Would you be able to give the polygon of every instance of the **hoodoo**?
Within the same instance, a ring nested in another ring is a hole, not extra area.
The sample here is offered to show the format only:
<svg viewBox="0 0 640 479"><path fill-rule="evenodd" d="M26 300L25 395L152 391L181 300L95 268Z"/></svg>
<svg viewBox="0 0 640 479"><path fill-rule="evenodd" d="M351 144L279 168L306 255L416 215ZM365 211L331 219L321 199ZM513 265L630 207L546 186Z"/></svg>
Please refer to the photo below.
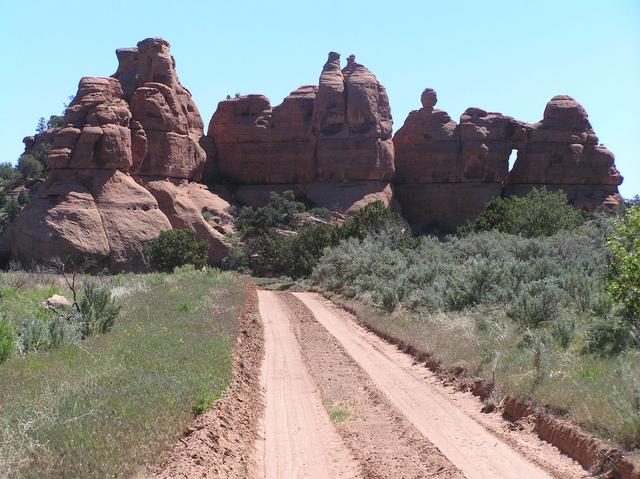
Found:
<svg viewBox="0 0 640 479"><path fill-rule="evenodd" d="M0 254L10 251L22 264L45 263L56 257L75 264L90 261L113 272L145 269L143 245L167 228L190 228L209 243L209 262L219 265L229 250L226 234L233 231L233 219L227 211L230 203L206 187L223 183L236 203L255 206L266 202L270 191L292 190L312 203L348 215L374 200L395 205L418 232L451 232L477 215L489 201L502 195L525 195L534 185L564 190L573 204L591 211L603 203L615 202L622 177L616 169L613 154L599 143L583 107L569 96L556 96L547 104L542 121L533 125L478 108L468 108L457 123L444 111L437 109L437 92L428 88L421 95L422 108L412 112L392 139L392 116L386 89L371 72L350 55L342 69L338 52L330 52L316 85L300 86L273 108L266 96L254 94L220 101L204 135L202 119L189 91L180 83L168 41L148 37L135 47L116 50L119 63L115 74L109 78L82 77L77 94L65 112L62 126L25 139L26 153L44 143L51 144L47 160L49 172L45 182L31 188L31 202L0 239ZM513 170L508 171L508 160L513 149L519 150Z"/></svg>
<svg viewBox="0 0 640 479"><path fill-rule="evenodd" d="M160 39L145 39L135 48L117 51L121 64L113 78L81 78L77 94L64 114L64 126L56 131L47 161L50 172L45 182L32 193L32 200L12 229L12 254L24 264L45 263L55 256L72 263L83 263L89 260L112 271L144 269L143 245L165 229L189 226L210 243L210 261L218 264L227 251L223 232L232 223L225 210L228 204L192 181L200 180L206 159L205 151L198 145L203 133L203 123L190 94L179 82L167 41ZM218 212L218 224L208 224L201 215L204 208Z"/></svg>
<svg viewBox="0 0 640 479"><path fill-rule="evenodd" d="M272 108L268 99L261 95L249 95L221 101L210 122L207 134L212 166L206 169L214 173L209 181L228 180L235 186L236 198L241 202L254 205L265 202L269 191L291 189L315 203L337 211L349 213L376 199L380 199L389 204L392 199L391 181L394 173L393 146L391 138L392 119L386 91L371 72L350 56L344 69L340 69L340 54L331 52L322 70L318 86L303 86L294 91L278 106Z"/></svg>

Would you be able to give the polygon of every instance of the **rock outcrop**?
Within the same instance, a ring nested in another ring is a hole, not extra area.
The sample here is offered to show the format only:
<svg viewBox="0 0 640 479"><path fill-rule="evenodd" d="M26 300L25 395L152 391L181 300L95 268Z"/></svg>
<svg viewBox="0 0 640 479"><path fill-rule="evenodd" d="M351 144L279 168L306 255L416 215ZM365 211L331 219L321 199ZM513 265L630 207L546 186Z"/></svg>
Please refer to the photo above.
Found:
<svg viewBox="0 0 640 479"><path fill-rule="evenodd" d="M487 112L478 108L469 108L462 114L459 125L444 111L435 109L437 98L435 91L428 89L421 94L422 109L411 112L403 125L394 136L396 175L394 180L396 196L408 221L419 231L452 232L467 221L476 217L487 203L496 197L525 194L534 186L545 186L553 190L564 189L573 205L591 210L602 204L609 196L617 194L617 187L622 180L614 165L613 155L605 148L599 145L583 108L570 97L560 96L553 98L547 106L543 120L539 124L531 125L498 113ZM509 156L515 148L519 152L512 171L508 171Z"/></svg>
<svg viewBox="0 0 640 479"><path fill-rule="evenodd" d="M618 195L618 187L623 179L615 166L613 153L601 145L588 119L587 111L571 97L562 95L552 98L546 106L542 121L531 126L526 144L518 150L517 158L512 169L505 179L505 195L525 195L531 188L544 186L552 190L562 189L566 192L569 200L577 206L591 211L605 202L611 202L610 197Z"/></svg>
<svg viewBox="0 0 640 479"><path fill-rule="evenodd" d="M111 271L144 270L143 245L167 228L190 228L209 243L209 262L219 265L228 252L227 234L233 231L233 219L227 211L229 202L200 182L230 188L236 202L256 206L266 202L271 191L293 190L311 203L348 215L377 199L395 207L397 198L406 219L419 231L451 232L478 214L487 203L498 196L526 194L534 185L564 190L575 205L590 210L602 204L615 204L621 177L615 167L613 154L599 143L584 109L569 96L556 96L547 104L542 121L533 125L478 108L468 108L457 123L444 111L436 109L437 93L429 88L421 94L422 108L412 112L392 139L392 117L386 90L372 73L351 56L341 69L339 53L330 52L316 86L301 86L273 108L265 95L249 95L220 101L204 136L202 119L189 91L180 83L168 42L150 37L133 48L117 49L118 67L112 78L82 77L75 97L65 112L61 126L25 139L25 151L42 155L46 148L49 172L46 181L30 188L31 202L0 239L0 257L10 254L24 264L46 263L56 256L76 265L89 261ZM512 150L519 150L514 167L507 171Z"/></svg>
<svg viewBox="0 0 640 479"><path fill-rule="evenodd" d="M393 139L396 152L396 165L395 190L404 215L418 230L425 231L450 232L478 214L486 203L502 194L502 180L508 170L508 161L512 148L521 146L526 140L527 125L499 113L487 112L478 108L469 108L462 114L459 125L444 111L435 108L437 97L435 90L426 89L421 96L422 108L416 111L412 111Z"/></svg>
<svg viewBox="0 0 640 479"><path fill-rule="evenodd" d="M207 169L211 174L210 181L226 180L236 185L235 198L242 203L254 205L264 202L268 197L269 191L291 189L315 203L342 212L351 213L376 198L391 203L393 196L390 182L394 173L393 146L391 138L392 119L386 91L370 71L350 57L345 68L341 70L339 53L331 52L320 76L318 86L302 86L287 96L281 104L272 108L268 99L261 95L249 95L221 101L210 122L207 135L211 164Z"/></svg>
<svg viewBox="0 0 640 479"><path fill-rule="evenodd" d="M77 94L65 112L62 127L56 130L47 160L50 173L12 229L12 254L24 264L46 263L56 256L77 266L88 262L111 271L142 270L146 267L143 255L144 244L166 229L190 227L210 243L210 260L218 265L227 250L227 244L214 219L206 222L202 212L208 207L227 229L229 222L224 209L228 204L203 187L189 182L200 180L207 156L198 143L203 135L203 123L190 94L179 82L167 42L161 39L145 39L135 48L116 51L120 64L115 75L109 78L86 77L80 80Z"/></svg>

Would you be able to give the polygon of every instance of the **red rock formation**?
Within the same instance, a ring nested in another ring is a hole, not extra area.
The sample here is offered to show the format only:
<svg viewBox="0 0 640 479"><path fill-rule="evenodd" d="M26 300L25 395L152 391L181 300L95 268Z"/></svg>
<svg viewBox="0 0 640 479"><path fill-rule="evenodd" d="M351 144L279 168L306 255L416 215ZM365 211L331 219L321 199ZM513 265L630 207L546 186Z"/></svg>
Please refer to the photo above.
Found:
<svg viewBox="0 0 640 479"><path fill-rule="evenodd" d="M44 263L57 256L76 264L90 260L113 271L145 269L142 246L165 229L190 227L210 243L210 260L218 265L229 247L223 235L230 223L223 209L229 205L204 187L187 181L200 179L206 158L198 142L203 135L203 123L189 93L179 82L167 42L161 39L148 39L139 43L137 48L117 51L120 64L114 78L82 78L77 94L65 113L62 128L57 130L47 158L50 174L12 229L12 254L25 264ZM205 208L215 216L209 222L202 217Z"/></svg>
<svg viewBox="0 0 640 479"><path fill-rule="evenodd" d="M331 52L321 74L318 87L304 86L293 92L279 106L272 108L268 99L261 95L249 95L220 102L210 122L206 141L210 154L208 170L214 181L221 177L238 185L235 197L246 204L256 205L266 201L270 190L292 189L322 206L334 205L340 211L354 211L354 205L362 205L362 199L381 199L388 203L392 198L390 182L394 172L393 147L391 139L392 120L386 91L371 72L350 57L347 66L341 71L339 54ZM339 199L331 196L339 191Z"/></svg>
<svg viewBox="0 0 640 479"><path fill-rule="evenodd" d="M478 108L469 108L462 114L460 124L456 124L445 111L434 109L438 99L434 90L426 88L421 97L423 108L410 113L402 128L394 136L396 167L395 183L397 196L407 219L420 230L437 230L443 232L451 232L479 213L485 204L502 193L502 179L507 173L509 156L512 149L526 141L527 125L501 114L488 112Z"/></svg>
<svg viewBox="0 0 640 479"><path fill-rule="evenodd" d="M314 179L314 162L315 140L311 132L311 118L316 88L312 86L303 86L293 92L278 106L272 109L268 99L261 95L252 95L221 101L209 124L208 136L215 143L217 164L217 169L223 177L239 184L284 184L307 183Z"/></svg>
<svg viewBox="0 0 640 479"><path fill-rule="evenodd" d="M180 84L175 68L175 63L169 51L169 43L162 39L150 38L138 43L137 48L121 49L116 52L120 63L114 77L121 83L125 97L129 100L133 117L144 131L148 142L147 152L140 164L132 173L139 175L158 175L175 178L183 178L198 182L201 178L206 159L206 155L199 143L203 135L203 122L189 91Z"/></svg>
<svg viewBox="0 0 640 479"><path fill-rule="evenodd" d="M526 145L519 149L517 158L512 170L505 180L505 195L518 195L525 194L533 187L545 186L552 190L562 189L566 192L569 200L577 206L592 210L604 203L608 197L618 195L618 185L624 180L615 166L613 153L599 143L583 107L571 97L562 95L552 98L546 106L542 121L532 126Z"/></svg>
<svg viewBox="0 0 640 479"><path fill-rule="evenodd" d="M363 66L355 62L355 56L350 56L346 67L340 71L339 57L337 53L331 52L320 76L318 91L314 104L313 125L317 140L316 161L317 169L316 174L317 181L370 181L391 180L394 173L394 151L391 139L392 123L390 108L386 91L373 74Z"/></svg>

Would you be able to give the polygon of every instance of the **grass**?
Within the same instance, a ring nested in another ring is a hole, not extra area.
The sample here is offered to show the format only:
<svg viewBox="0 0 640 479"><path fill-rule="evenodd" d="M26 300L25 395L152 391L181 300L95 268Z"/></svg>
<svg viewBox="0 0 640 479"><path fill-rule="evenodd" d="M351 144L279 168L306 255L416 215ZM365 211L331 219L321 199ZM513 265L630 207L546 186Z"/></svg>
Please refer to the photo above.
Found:
<svg viewBox="0 0 640 479"><path fill-rule="evenodd" d="M329 417L332 422L339 423L343 422L347 420L352 416L351 407L352 405L346 403L344 404L338 404L334 403L331 399L324 399L323 404L329 415Z"/></svg>
<svg viewBox="0 0 640 479"><path fill-rule="evenodd" d="M96 478L129 476L139 471L145 463L153 462L164 449L176 439L196 414L208 410L223 394L231 380L232 348L237 332L236 318L246 296L237 276L213 270L206 273L184 269L170 275L121 275L102 279L119 299L122 309L111 332L68 344L49 352L13 357L0 366L0 476L13 478L70 477ZM26 273L11 273L12 277L0 275L0 284L14 289L12 298L24 298L28 304L12 300L2 304L17 323L52 292L64 292L57 279L46 275L35 276L17 288L5 285Z"/></svg>
<svg viewBox="0 0 640 479"><path fill-rule="evenodd" d="M416 314L402 309L389 314L366 302L335 297L336 302L348 305L365 324L387 336L403 342L420 351L429 353L446 368L463 368L471 375L495 381L499 394L508 394L521 399L530 399L536 404L549 407L557 413L569 417L588 430L602 438L613 441L629 449L638 448L640 435L640 350L630 349L615 357L603 357L584 354L579 343L574 343L567 349L551 347L539 354L534 348L524 348L519 345L521 337L518 331L501 317L499 311L488 311L483 308L457 313Z"/></svg>

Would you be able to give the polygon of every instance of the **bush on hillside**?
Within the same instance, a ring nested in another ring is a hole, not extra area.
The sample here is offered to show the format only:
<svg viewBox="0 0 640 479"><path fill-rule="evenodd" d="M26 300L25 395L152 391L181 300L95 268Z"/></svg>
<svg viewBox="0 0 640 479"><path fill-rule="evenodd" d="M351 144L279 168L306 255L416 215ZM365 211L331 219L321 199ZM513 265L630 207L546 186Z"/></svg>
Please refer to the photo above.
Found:
<svg viewBox="0 0 640 479"><path fill-rule="evenodd" d="M208 244L206 240L199 240L193 230L185 229L163 230L158 237L145 245L144 251L145 257L150 267L155 270L172 272L177 267L189 264L193 265L195 269L200 269L207 264Z"/></svg>
<svg viewBox="0 0 640 479"><path fill-rule="evenodd" d="M548 191L544 187L540 189L534 188L524 197L513 196L508 198L497 198L490 202L476 219L461 229L461 233L466 234L472 231L479 232L496 230L502 232L526 237L551 236L562 230L573 230L585 222L584 213L569 204L565 193L561 191L555 192Z"/></svg>

